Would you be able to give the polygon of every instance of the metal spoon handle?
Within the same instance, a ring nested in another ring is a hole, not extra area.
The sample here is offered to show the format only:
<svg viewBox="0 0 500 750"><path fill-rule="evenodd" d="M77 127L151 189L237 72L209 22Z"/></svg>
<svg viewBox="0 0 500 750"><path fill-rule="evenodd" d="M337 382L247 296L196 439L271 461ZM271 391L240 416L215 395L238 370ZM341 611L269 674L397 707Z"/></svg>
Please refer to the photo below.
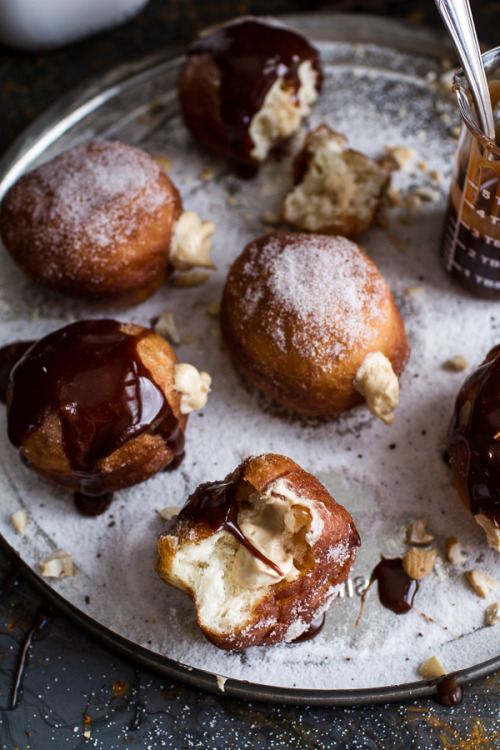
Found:
<svg viewBox="0 0 500 750"><path fill-rule="evenodd" d="M495 127L488 86L481 58L478 41L468 0L435 0L437 7L446 26L453 40L472 92L477 110L480 125L483 131L491 140L495 141Z"/></svg>

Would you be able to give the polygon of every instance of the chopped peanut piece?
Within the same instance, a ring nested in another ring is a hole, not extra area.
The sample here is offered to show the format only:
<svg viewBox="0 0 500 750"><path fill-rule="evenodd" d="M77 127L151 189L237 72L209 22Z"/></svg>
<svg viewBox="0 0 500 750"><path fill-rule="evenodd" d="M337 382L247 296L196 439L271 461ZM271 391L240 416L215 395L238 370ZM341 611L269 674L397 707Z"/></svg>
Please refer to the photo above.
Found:
<svg viewBox="0 0 500 750"><path fill-rule="evenodd" d="M492 626L496 624L500 621L500 607L499 602L495 602L488 606L485 612L485 625Z"/></svg>
<svg viewBox="0 0 500 750"><path fill-rule="evenodd" d="M176 515L180 512L181 508L180 506L168 506L159 511L160 518L165 521L169 521L172 517Z"/></svg>
<svg viewBox="0 0 500 750"><path fill-rule="evenodd" d="M72 559L68 552L62 551L58 551L48 556L41 561L40 560L41 574L44 577L61 578L73 576L75 573Z"/></svg>
<svg viewBox="0 0 500 750"><path fill-rule="evenodd" d="M417 545L425 545L435 540L435 537L426 531L427 523L426 517L415 521L407 528L407 534L406 539L408 544Z"/></svg>
<svg viewBox="0 0 500 750"><path fill-rule="evenodd" d="M27 525L27 515L25 509L20 509L13 513L11 517L11 521L14 527L18 532L22 534L25 530Z"/></svg>
<svg viewBox="0 0 500 750"><path fill-rule="evenodd" d="M417 153L412 147L404 146L400 146L394 147L386 146L386 150L390 157L392 158L398 169L402 169L416 159Z"/></svg>
<svg viewBox="0 0 500 750"><path fill-rule="evenodd" d="M177 344L181 341L172 311L168 310L164 310L154 324L154 330L156 333L172 343Z"/></svg>
<svg viewBox="0 0 500 750"><path fill-rule="evenodd" d="M204 283L210 278L210 274L206 272L197 270L185 272L180 273L173 277L172 283L174 287L182 288L196 286L198 286Z"/></svg>
<svg viewBox="0 0 500 750"><path fill-rule="evenodd" d="M218 318L220 314L220 311L221 301L219 300L216 301L208 304L205 308L206 311L211 317Z"/></svg>
<svg viewBox="0 0 500 750"><path fill-rule="evenodd" d="M471 570L466 572L466 579L477 594L483 598L487 598L491 591L497 586L498 582L492 578L478 570Z"/></svg>
<svg viewBox="0 0 500 750"><path fill-rule="evenodd" d="M276 212L269 209L266 209L261 215L261 222L265 224L277 225L281 223L282 219L281 215Z"/></svg>
<svg viewBox="0 0 500 750"><path fill-rule="evenodd" d="M433 679L447 674L440 660L437 656L434 655L421 665L419 671L422 676L428 679Z"/></svg>
<svg viewBox="0 0 500 750"><path fill-rule="evenodd" d="M419 580L427 576L433 568L437 555L437 549L423 550L416 547L411 547L407 554L404 557L402 562L403 568L409 577L415 580Z"/></svg>
<svg viewBox="0 0 500 750"><path fill-rule="evenodd" d="M168 173L171 168L172 164L171 160L169 157L162 155L157 155L153 157L154 159L159 165L165 173Z"/></svg>
<svg viewBox="0 0 500 750"><path fill-rule="evenodd" d="M421 286L419 285L413 285L415 286L408 287L405 292L408 296L414 296L420 294L423 290Z"/></svg>
<svg viewBox="0 0 500 750"><path fill-rule="evenodd" d="M461 549L458 539L454 536L449 536L446 541L446 554L448 561L455 564L459 564L463 562L466 558Z"/></svg>
<svg viewBox="0 0 500 750"><path fill-rule="evenodd" d="M495 519L490 519L484 514L477 514L473 518L480 527L485 531L486 535L487 544L497 552L500 552L500 527Z"/></svg>
<svg viewBox="0 0 500 750"><path fill-rule="evenodd" d="M468 366L468 362L466 358L462 355L454 355L448 359L445 363L446 369L451 370L457 372L465 370Z"/></svg>

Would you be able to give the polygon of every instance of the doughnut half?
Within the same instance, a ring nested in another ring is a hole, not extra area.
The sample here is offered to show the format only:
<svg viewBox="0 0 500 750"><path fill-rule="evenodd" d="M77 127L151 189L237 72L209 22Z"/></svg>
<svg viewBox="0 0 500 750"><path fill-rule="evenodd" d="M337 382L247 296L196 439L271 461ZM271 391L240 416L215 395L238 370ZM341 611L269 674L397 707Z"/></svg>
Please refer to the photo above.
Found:
<svg viewBox="0 0 500 750"><path fill-rule="evenodd" d="M306 632L313 621L324 613L351 571L360 541L350 514L333 499L320 481L286 457L274 454L248 458L221 482L202 484L191 496L182 510L168 522L164 533L159 540L156 570L165 581L187 592L194 599L198 623L204 635L217 647L230 650L293 641Z"/></svg>

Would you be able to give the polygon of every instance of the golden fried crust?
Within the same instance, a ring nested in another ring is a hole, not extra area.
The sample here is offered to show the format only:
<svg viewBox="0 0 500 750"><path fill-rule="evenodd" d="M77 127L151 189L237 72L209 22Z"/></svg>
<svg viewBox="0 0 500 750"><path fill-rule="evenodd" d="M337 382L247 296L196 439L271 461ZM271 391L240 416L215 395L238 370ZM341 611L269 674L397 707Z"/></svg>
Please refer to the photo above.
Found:
<svg viewBox="0 0 500 750"><path fill-rule="evenodd" d="M166 443L162 435L145 432L128 441L108 456L98 462L94 470L99 476L102 493L112 492L134 485L151 477L170 463L175 456L172 446ZM31 468L44 479L70 491L79 491L80 479L72 470L66 454L61 423L57 410L48 410L40 424L28 437L20 448L20 452ZM151 331L138 342L138 352L154 381L163 392L174 415L178 419L179 429L184 433L188 417L180 413L180 395L174 388L174 367L178 360L173 350L165 339ZM133 324L122 324L119 329L132 335L139 335L146 330L142 326ZM7 406L11 401L12 385L7 393Z"/></svg>
<svg viewBox="0 0 500 750"><path fill-rule="evenodd" d="M355 374L368 353L380 351L389 359L396 374L401 375L410 354L403 321L388 286L371 260L353 243L339 237L285 233L265 236L250 243L232 265L227 278L221 305L221 327L228 349L240 371L261 390L283 405L298 412L311 415L326 415L344 411L362 402L363 398L354 386ZM309 301L301 308L301 295L309 295Z"/></svg>
<svg viewBox="0 0 500 750"><path fill-rule="evenodd" d="M163 536L159 540L156 570L164 580L186 590L195 601L198 623L204 635L217 647L230 650L247 648L256 645L270 645L295 639L306 630L312 621L326 610L337 591L337 587L346 580L353 565L360 540L350 514L334 500L317 478L302 469L290 459L276 454L266 454L256 458L250 457L223 481L236 484L235 499L239 512L246 510L249 496L256 491L262 493L281 478L298 498L306 498L314 504L314 511L323 523L321 534L310 548L306 542L305 531L300 532L295 540L300 554L294 561L301 573L292 581L283 580L258 590L249 605L247 618L235 629L223 630L204 620L197 602L195 587L187 585L172 573L175 557L184 546L201 544L213 532L205 522L179 515L170 521ZM230 578L231 572L228 568L224 574L224 579Z"/></svg>
<svg viewBox="0 0 500 750"><path fill-rule="evenodd" d="M174 226L183 208L178 191L157 163L142 150L114 141L96 141L79 146L21 177L7 193L0 207L0 234L8 251L19 266L31 279L57 291L74 296L121 305L137 303L154 292L169 274L168 254Z"/></svg>

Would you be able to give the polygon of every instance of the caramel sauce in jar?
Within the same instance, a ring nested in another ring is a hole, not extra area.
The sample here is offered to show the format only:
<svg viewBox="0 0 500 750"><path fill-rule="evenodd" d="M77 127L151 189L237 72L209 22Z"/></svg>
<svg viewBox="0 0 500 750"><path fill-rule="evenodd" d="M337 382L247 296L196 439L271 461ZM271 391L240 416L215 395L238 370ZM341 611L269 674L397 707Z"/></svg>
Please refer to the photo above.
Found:
<svg viewBox="0 0 500 750"><path fill-rule="evenodd" d="M478 296L491 299L500 299L500 146L500 126L497 126L496 145L484 138L474 137L468 128L463 124L459 141L456 162L451 184L448 208L441 253L441 258L446 269L469 291ZM493 109L500 100L500 81L493 81L489 85Z"/></svg>

